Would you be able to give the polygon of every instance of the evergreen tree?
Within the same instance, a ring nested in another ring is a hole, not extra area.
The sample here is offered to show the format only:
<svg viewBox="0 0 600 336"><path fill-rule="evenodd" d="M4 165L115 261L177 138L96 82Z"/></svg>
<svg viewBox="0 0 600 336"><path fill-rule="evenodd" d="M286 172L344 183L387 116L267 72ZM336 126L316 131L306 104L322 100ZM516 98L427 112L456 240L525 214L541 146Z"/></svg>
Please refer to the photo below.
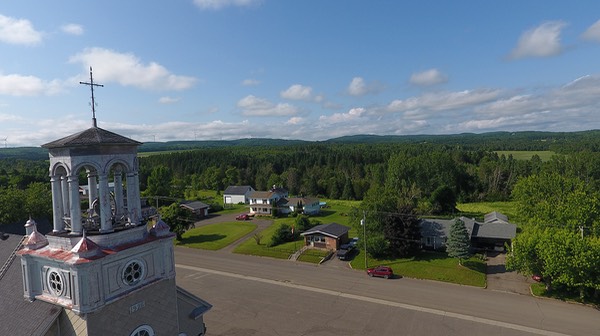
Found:
<svg viewBox="0 0 600 336"><path fill-rule="evenodd" d="M458 258L461 265L462 265L462 260L468 258L470 254L470 241L468 232L464 222L460 219L456 219L452 225L450 229L450 235L446 243L448 255L451 257Z"/></svg>

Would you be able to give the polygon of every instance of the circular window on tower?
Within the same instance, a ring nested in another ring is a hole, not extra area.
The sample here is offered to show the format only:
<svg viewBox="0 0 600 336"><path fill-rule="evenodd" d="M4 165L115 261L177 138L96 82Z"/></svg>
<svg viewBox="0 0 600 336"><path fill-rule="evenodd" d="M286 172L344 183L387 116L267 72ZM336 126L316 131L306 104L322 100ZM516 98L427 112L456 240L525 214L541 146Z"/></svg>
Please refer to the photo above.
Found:
<svg viewBox="0 0 600 336"><path fill-rule="evenodd" d="M60 296L64 294L65 290L65 282L62 275L61 274L58 270L50 270L47 274L47 281L48 289L51 294L56 296Z"/></svg>
<svg viewBox="0 0 600 336"><path fill-rule="evenodd" d="M131 336L154 336L155 334L151 326L147 325L142 325L135 329L130 335Z"/></svg>
<svg viewBox="0 0 600 336"><path fill-rule="evenodd" d="M125 284L132 286L136 284L142 280L145 274L145 270L144 266L142 262L138 260L132 260L126 264L123 270L122 277Z"/></svg>

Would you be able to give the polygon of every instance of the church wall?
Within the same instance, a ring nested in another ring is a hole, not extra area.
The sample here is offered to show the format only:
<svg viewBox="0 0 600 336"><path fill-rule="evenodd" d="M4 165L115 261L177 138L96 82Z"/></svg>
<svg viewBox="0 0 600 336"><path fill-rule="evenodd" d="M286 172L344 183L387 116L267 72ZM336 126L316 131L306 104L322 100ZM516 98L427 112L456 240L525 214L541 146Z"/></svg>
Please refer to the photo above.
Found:
<svg viewBox="0 0 600 336"><path fill-rule="evenodd" d="M142 325L148 325L152 327L156 335L177 335L179 331L178 328L178 321L177 300L175 279L165 279L140 290L129 294L112 303L107 305L100 310L86 315L89 336L102 336L115 334L116 330L121 335L128 335L138 327Z"/></svg>

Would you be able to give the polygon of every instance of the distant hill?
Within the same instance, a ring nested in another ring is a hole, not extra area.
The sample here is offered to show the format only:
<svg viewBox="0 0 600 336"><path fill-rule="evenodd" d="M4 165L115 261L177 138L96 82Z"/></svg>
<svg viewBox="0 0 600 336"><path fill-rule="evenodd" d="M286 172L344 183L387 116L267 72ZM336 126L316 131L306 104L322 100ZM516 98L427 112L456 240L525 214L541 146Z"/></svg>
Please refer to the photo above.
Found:
<svg viewBox="0 0 600 336"><path fill-rule="evenodd" d="M11 158L16 159L41 160L48 159L48 150L44 148L40 147L12 147L10 148L0 148L0 159L7 159Z"/></svg>
<svg viewBox="0 0 600 336"><path fill-rule="evenodd" d="M232 140L184 141L154 142L143 143L139 148L139 152L154 152L188 150L202 148L213 148L237 146L242 147L267 147L288 146L310 144L400 144L405 143L409 144L426 143L455 146L485 150L540 150L569 151L587 149L593 151L600 151L600 130L592 130L577 132L539 132L535 131L513 132L492 132L479 134L471 133L444 135L356 135L340 137L322 141L287 140L280 139L260 138L252 138ZM48 159L48 153L46 149L39 147L17 147L13 148L0 148L0 159L12 158L38 160L43 159Z"/></svg>

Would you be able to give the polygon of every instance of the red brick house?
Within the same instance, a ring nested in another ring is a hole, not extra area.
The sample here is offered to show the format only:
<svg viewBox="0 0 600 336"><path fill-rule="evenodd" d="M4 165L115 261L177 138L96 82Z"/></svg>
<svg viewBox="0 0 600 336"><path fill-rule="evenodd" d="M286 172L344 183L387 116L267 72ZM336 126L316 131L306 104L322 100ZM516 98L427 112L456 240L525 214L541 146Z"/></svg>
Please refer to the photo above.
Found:
<svg viewBox="0 0 600 336"><path fill-rule="evenodd" d="M329 224L324 224L318 225L300 234L304 237L304 242L305 246L310 246L316 248L331 250L335 250L339 249L339 246L349 241L348 234L350 227L335 223L331 223Z"/></svg>

